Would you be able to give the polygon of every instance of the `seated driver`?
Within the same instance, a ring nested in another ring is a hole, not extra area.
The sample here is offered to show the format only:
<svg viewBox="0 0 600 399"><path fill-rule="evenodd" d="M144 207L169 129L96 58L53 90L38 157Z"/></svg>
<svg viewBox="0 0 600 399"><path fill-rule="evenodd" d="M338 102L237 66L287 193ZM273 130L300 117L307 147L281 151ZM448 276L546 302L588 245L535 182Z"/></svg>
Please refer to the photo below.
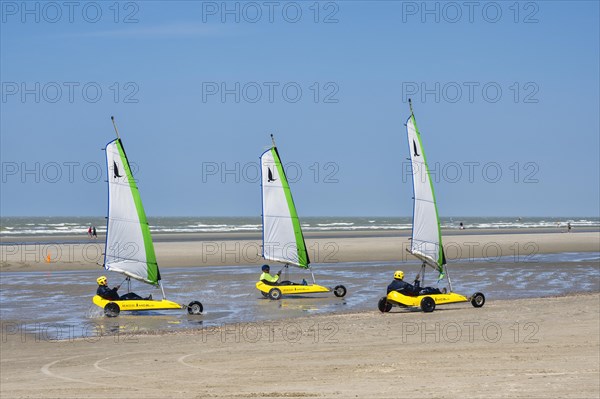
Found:
<svg viewBox="0 0 600 399"><path fill-rule="evenodd" d="M404 281L403 279L404 275L403 271L398 270L394 274L394 281L388 285L387 289L387 293L392 291L396 291L402 294L409 296L418 296L421 289L420 286L419 275L415 280L413 285Z"/></svg>
<svg viewBox="0 0 600 399"><path fill-rule="evenodd" d="M280 271L274 276L273 277L270 273L270 269L269 265L264 264L261 269L262 273L259 280L269 284L272 285L276 285L278 282L280 277L281 271Z"/></svg>
<svg viewBox="0 0 600 399"><path fill-rule="evenodd" d="M131 292L120 296L117 292L120 287L120 285L113 288L109 288L107 282L107 276L102 276L97 279L98 287L97 291L97 295L104 299L111 300L131 300L152 299L152 295L146 298L143 298L136 294Z"/></svg>

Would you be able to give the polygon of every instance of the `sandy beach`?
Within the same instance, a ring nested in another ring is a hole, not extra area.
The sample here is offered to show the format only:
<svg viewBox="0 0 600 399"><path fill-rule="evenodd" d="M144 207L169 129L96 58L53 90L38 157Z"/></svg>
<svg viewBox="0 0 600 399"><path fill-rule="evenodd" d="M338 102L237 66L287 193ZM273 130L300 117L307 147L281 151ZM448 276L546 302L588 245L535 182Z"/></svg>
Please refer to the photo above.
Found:
<svg viewBox="0 0 600 399"><path fill-rule="evenodd" d="M546 229L532 230L528 232L511 230L504 232L493 230L444 233L444 246L447 259L451 262L467 261L478 258L493 261L501 256L511 256L517 262L526 260L537 254L568 252L600 252L600 231L588 231L568 233L561 231L550 232ZM4 237L0 246L0 271L37 271L98 269L103 261L104 239L101 235L97 240L90 240L85 237L64 236L60 237L11 238ZM261 257L260 236L253 234L158 234L154 235L157 258L161 268L175 267L256 265L264 263ZM390 261L388 262L415 260L406 250L409 246L408 232L337 232L322 234L306 234L306 240L312 263Z"/></svg>
<svg viewBox="0 0 600 399"><path fill-rule="evenodd" d="M46 340L43 333L28 335L20 333L18 322L3 321L0 394L4 398L166 398L395 398L408 395L423 398L458 397L481 398L596 398L600 395L599 368L600 357L599 332L600 295L596 293L555 298L494 301L477 310L467 304L448 305L429 314L398 310L385 314L374 311L351 314L317 316L280 321L230 325L171 334L90 336L86 339L64 340L60 342Z"/></svg>
<svg viewBox="0 0 600 399"><path fill-rule="evenodd" d="M59 328L47 323L36 324L26 318L3 319L0 364L2 398L121 398L207 397L224 398L394 398L408 393L416 397L531 398L598 398L600 394L600 294L596 292L555 297L488 301L482 309L474 309L469 303L440 306L431 314L394 308L391 314L382 314L375 310L324 314L241 323L236 322L174 331L135 329L136 318L116 318L110 329L106 329L101 315L61 333L61 340L56 340L48 333ZM529 234L480 232L449 235L444 242L451 262L476 258L492 260L498 256L511 256L515 274L532 255L567 252L599 252L600 232L563 233L542 231ZM182 237L156 237L156 251L162 267L260 264L258 240L250 236L195 235ZM56 245L50 237L21 245L5 243L2 247L2 272L97 269L104 242L78 242L74 236ZM410 260L402 246L409 242L403 234L345 234L333 237L316 235L307 238L308 245L319 250L315 263ZM79 294L85 296L86 286L81 286ZM283 308L278 312L299 315ZM51 253L50 264L43 256ZM261 301L251 294L248 300Z"/></svg>

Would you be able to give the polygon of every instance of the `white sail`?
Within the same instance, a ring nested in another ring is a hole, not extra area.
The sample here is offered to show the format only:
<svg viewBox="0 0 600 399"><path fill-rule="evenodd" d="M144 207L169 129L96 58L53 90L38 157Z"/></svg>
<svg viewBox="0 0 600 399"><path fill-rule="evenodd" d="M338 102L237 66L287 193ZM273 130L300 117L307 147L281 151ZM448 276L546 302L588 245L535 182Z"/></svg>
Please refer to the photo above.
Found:
<svg viewBox="0 0 600 399"><path fill-rule="evenodd" d="M406 124L407 129L409 149L412 165L414 196L413 223L412 239L410 252L415 256L443 273L443 266L446 262L443 250L440 225L434 191L420 134L417 127L416 121L411 108L411 115Z"/></svg>
<svg viewBox="0 0 600 399"><path fill-rule="evenodd" d="M307 269L310 262L300 224L287 179L276 147L272 147L261 155L262 194L263 238L263 257L268 260L291 264Z"/></svg>
<svg viewBox="0 0 600 399"><path fill-rule="evenodd" d="M160 279L156 258L147 220L136 183L133 177L129 163L120 138L107 144L106 149L109 195L109 204L105 252L104 267L108 270L122 273L128 276L147 283L156 285Z"/></svg>

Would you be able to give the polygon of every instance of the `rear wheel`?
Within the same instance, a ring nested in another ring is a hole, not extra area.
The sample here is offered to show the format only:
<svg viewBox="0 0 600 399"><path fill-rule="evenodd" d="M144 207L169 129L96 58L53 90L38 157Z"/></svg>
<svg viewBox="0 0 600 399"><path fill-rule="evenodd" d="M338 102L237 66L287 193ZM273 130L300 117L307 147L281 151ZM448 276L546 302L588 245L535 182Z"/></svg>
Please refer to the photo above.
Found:
<svg viewBox="0 0 600 399"><path fill-rule="evenodd" d="M471 299L471 303L474 307L479 308L483 306L485 302L485 297L483 293L478 292L474 294Z"/></svg>
<svg viewBox="0 0 600 399"><path fill-rule="evenodd" d="M423 312L433 312L434 310L436 305L434 300L430 297L424 297L421 301L420 306Z"/></svg>
<svg viewBox="0 0 600 399"><path fill-rule="evenodd" d="M203 305L198 301L193 301L191 302L190 302L187 308L188 312L188 314L193 315L197 315L202 313L203 309Z"/></svg>
<svg viewBox="0 0 600 399"><path fill-rule="evenodd" d="M387 297L383 296L385 297L381 297L378 303L378 309L383 313L389 312L392 308L392 304L388 302L387 301Z"/></svg>
<svg viewBox="0 0 600 399"><path fill-rule="evenodd" d="M104 312L105 316L110 317L116 317L118 316L120 312L120 308L118 304L113 302L110 302L104 306Z"/></svg>
<svg viewBox="0 0 600 399"><path fill-rule="evenodd" d="M343 297L345 296L347 291L345 287L343 285L339 285L334 288L334 295L337 297Z"/></svg>
<svg viewBox="0 0 600 399"><path fill-rule="evenodd" d="M280 299L282 295L281 290L280 290L277 288L272 288L269 292L269 294L268 295L271 300L278 300Z"/></svg>

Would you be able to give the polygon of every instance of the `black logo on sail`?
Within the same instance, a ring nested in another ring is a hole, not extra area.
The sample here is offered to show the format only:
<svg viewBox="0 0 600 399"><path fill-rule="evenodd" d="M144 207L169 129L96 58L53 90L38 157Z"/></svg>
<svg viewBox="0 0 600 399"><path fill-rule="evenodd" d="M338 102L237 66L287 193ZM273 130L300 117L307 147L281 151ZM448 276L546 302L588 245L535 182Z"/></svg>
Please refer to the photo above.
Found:
<svg viewBox="0 0 600 399"><path fill-rule="evenodd" d="M117 165L115 161L113 161L113 170L114 178L121 177L122 177L119 172L118 166Z"/></svg>
<svg viewBox="0 0 600 399"><path fill-rule="evenodd" d="M273 182L277 179L274 179L273 174L270 168L268 166L268 182L271 183L269 182Z"/></svg>
<svg viewBox="0 0 600 399"><path fill-rule="evenodd" d="M414 139L413 140L413 144L414 156L420 156L420 154L418 152L416 143Z"/></svg>

